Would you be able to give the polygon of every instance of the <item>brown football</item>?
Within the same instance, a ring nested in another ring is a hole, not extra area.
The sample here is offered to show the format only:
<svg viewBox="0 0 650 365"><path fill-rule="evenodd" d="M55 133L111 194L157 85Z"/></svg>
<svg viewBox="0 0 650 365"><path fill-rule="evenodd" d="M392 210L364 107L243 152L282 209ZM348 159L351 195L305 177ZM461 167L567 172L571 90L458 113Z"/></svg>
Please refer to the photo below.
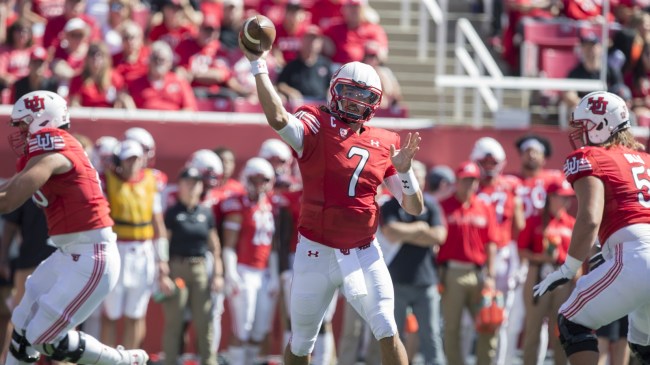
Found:
<svg viewBox="0 0 650 365"><path fill-rule="evenodd" d="M260 54L265 51L270 50L275 39L276 35L276 30L272 21L268 18L262 15L254 15L246 20L242 28L240 35L242 42L246 49L256 54Z"/></svg>

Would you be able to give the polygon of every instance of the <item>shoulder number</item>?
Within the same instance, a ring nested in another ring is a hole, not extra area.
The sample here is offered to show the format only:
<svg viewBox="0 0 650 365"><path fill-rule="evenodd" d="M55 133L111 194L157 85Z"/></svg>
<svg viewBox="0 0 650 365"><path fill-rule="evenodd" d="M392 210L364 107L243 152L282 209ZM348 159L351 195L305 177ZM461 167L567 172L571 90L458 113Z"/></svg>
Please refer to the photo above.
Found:
<svg viewBox="0 0 650 365"><path fill-rule="evenodd" d="M644 166L635 166L631 168L634 181L637 189L639 189L638 196L638 200L641 205L645 208L650 208L650 198L646 198L646 194L650 194L650 169L648 169Z"/></svg>

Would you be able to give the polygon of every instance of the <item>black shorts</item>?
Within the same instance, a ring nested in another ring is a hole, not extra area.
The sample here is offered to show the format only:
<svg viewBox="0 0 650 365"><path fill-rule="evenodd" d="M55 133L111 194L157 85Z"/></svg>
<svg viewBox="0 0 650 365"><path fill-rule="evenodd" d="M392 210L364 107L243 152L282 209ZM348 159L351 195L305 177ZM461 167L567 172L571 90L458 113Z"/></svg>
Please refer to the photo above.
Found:
<svg viewBox="0 0 650 365"><path fill-rule="evenodd" d="M612 342L622 339L624 339L627 337L628 327L628 320L626 316L602 327L596 331L597 337L607 339Z"/></svg>

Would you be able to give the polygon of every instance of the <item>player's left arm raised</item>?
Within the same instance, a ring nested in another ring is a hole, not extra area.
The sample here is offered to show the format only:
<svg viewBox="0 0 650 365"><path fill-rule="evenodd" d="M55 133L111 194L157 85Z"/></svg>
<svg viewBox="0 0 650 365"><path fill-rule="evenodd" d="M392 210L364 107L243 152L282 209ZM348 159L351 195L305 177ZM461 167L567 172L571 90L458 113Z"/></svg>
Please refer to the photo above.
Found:
<svg viewBox="0 0 650 365"><path fill-rule="evenodd" d="M7 185L3 186L0 190L0 214L8 213L18 208L37 191L40 187L44 185L52 175L65 173L72 168L72 163L62 155L58 153L46 153L34 157L30 159L24 169L12 178Z"/></svg>
<svg viewBox="0 0 650 365"><path fill-rule="evenodd" d="M409 133L406 139L406 143L397 151L395 145L390 145L391 161L398 173L403 194L401 204L407 213L414 215L420 215L423 210L423 196L416 177L411 168L412 161L416 153L419 149L421 138L417 131L413 134Z"/></svg>

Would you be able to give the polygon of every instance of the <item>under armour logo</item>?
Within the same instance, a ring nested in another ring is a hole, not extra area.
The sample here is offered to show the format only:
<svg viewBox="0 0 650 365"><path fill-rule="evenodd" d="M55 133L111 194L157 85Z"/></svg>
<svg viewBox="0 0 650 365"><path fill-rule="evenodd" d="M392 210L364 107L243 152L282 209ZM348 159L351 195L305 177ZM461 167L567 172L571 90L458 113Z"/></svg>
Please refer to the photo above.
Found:
<svg viewBox="0 0 650 365"><path fill-rule="evenodd" d="M350 250L348 249L340 249L340 252L344 255L348 255L350 254Z"/></svg>
<svg viewBox="0 0 650 365"><path fill-rule="evenodd" d="M595 98L592 97L588 99L588 107L593 114L602 115L606 113L608 102L604 100L604 97L601 97Z"/></svg>
<svg viewBox="0 0 650 365"><path fill-rule="evenodd" d="M403 185L403 189L408 189L406 190L410 189L410 186L408 180L401 180L401 181Z"/></svg>
<svg viewBox="0 0 650 365"><path fill-rule="evenodd" d="M24 99L24 103L25 107L35 113L39 111L44 109L44 98L40 97L36 95L32 97L34 98L28 99L30 98Z"/></svg>
<svg viewBox="0 0 650 365"><path fill-rule="evenodd" d="M313 257L311 256L318 257L319 255L319 251L313 251L309 250L308 253L308 257Z"/></svg>
<svg viewBox="0 0 650 365"><path fill-rule="evenodd" d="M81 255L79 254L73 254L71 255L74 262L77 262L79 259Z"/></svg>
<svg viewBox="0 0 650 365"><path fill-rule="evenodd" d="M370 142L371 146L379 147L379 141L371 140Z"/></svg>

